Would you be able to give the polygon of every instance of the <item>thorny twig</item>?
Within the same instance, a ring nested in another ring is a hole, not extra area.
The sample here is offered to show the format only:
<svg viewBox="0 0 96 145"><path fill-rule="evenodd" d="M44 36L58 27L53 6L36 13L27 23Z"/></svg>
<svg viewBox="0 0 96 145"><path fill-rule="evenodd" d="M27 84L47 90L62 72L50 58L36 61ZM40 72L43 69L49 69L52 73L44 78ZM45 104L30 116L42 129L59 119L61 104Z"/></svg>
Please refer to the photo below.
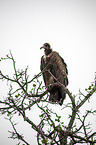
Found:
<svg viewBox="0 0 96 145"><path fill-rule="evenodd" d="M15 127L16 123L15 125L12 121L12 117L11 116L9 120L13 128L14 132L9 131L7 132L11 133L12 136L8 138L17 139L18 139L25 143L27 144L25 145L30 145L24 138L23 136L18 133Z"/></svg>

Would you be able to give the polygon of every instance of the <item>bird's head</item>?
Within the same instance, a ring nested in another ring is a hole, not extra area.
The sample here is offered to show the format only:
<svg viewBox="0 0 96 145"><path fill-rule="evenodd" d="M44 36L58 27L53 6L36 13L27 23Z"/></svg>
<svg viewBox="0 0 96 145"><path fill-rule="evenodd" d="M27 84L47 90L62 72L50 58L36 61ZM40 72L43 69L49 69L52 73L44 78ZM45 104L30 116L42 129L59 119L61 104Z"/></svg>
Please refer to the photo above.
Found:
<svg viewBox="0 0 96 145"><path fill-rule="evenodd" d="M39 49L42 49L43 47L45 54L45 55L49 55L52 51L52 50L49 43L44 43L42 47Z"/></svg>

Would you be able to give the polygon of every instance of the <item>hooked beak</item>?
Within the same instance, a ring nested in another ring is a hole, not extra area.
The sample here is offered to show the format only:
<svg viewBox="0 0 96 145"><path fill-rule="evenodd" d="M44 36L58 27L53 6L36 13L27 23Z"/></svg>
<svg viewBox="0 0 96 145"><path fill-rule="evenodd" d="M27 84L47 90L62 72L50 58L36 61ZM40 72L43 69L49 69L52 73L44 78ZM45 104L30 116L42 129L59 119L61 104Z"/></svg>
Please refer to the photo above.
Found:
<svg viewBox="0 0 96 145"><path fill-rule="evenodd" d="M45 47L43 46L41 47L39 48L41 49L45 49Z"/></svg>
<svg viewBox="0 0 96 145"><path fill-rule="evenodd" d="M40 49L44 48L45 47L40 47Z"/></svg>

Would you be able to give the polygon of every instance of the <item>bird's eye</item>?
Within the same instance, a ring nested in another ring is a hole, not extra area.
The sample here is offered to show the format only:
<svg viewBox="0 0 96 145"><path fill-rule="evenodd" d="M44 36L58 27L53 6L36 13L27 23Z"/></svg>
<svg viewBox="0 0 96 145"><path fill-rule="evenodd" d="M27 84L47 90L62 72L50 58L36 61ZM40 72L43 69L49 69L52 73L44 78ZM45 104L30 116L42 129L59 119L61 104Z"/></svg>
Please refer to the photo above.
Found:
<svg viewBox="0 0 96 145"><path fill-rule="evenodd" d="M44 45L47 47L47 44Z"/></svg>

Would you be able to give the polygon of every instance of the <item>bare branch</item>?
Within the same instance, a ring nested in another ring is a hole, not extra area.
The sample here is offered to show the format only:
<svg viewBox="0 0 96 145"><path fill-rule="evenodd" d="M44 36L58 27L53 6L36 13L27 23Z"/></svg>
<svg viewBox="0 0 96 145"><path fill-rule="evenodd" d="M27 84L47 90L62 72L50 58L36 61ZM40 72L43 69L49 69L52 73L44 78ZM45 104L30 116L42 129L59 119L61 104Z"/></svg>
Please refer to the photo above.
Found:
<svg viewBox="0 0 96 145"><path fill-rule="evenodd" d="M9 119L9 120L13 128L14 132L11 132L9 131L12 135L13 136L8 138L18 139L24 142L25 143L27 144L25 145L30 145L24 138L23 136L18 133L15 127L16 124L13 124L12 119L11 121L12 118Z"/></svg>
<svg viewBox="0 0 96 145"><path fill-rule="evenodd" d="M85 97L79 104L78 106L77 104L77 109L79 109L90 97L90 96L94 95L93 94L96 90L96 84L92 89Z"/></svg>

